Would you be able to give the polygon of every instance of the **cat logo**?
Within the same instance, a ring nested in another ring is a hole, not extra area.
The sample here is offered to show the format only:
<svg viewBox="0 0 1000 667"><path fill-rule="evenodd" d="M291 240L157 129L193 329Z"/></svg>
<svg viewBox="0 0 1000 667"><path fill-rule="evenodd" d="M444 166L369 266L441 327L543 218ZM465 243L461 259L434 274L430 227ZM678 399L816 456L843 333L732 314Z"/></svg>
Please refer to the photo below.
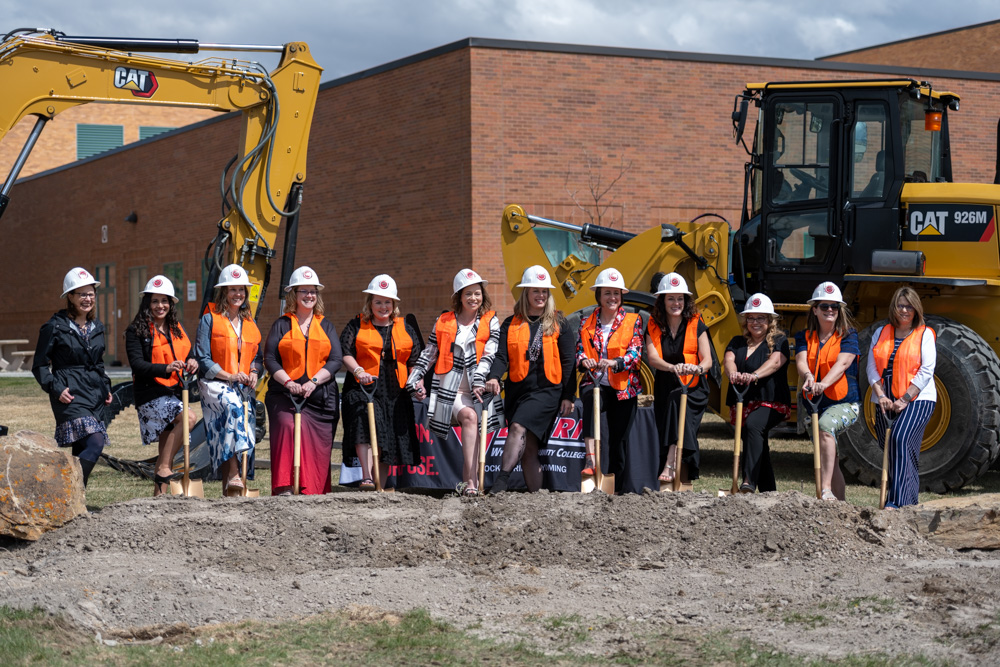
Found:
<svg viewBox="0 0 1000 667"><path fill-rule="evenodd" d="M114 86L121 89L130 90L135 97L149 98L152 97L158 87L158 82L154 74L149 71L124 67L116 67L114 75Z"/></svg>
<svg viewBox="0 0 1000 667"><path fill-rule="evenodd" d="M945 233L945 226L949 213L948 211L921 211L917 210L912 212L910 216L910 233L916 236L943 236Z"/></svg>

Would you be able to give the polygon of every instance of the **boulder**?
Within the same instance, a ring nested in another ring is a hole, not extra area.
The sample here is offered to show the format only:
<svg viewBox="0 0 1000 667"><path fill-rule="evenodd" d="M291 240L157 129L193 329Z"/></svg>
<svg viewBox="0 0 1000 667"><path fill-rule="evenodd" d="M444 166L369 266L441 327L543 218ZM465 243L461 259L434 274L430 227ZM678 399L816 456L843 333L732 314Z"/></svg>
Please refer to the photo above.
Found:
<svg viewBox="0 0 1000 667"><path fill-rule="evenodd" d="M47 531L59 528L77 516L87 512L81 469L77 461L68 450L59 449L52 438L33 431L22 430L12 435L0 437L0 534L34 542Z"/></svg>
<svg viewBox="0 0 1000 667"><path fill-rule="evenodd" d="M942 546L957 549L981 549L985 550L1000 549L1000 494L982 494L973 496L946 498L930 501L906 508L910 522L916 530L933 542Z"/></svg>

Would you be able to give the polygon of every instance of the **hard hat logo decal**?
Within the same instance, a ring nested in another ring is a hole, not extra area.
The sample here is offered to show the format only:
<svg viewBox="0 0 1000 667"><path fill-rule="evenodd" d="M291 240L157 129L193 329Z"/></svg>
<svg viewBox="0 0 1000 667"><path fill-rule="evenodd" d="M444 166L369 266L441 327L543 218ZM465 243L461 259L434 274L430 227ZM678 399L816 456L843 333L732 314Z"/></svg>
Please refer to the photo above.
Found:
<svg viewBox="0 0 1000 667"><path fill-rule="evenodd" d="M133 96L145 98L149 98L153 96L158 87L158 82L155 76L152 72L139 69L123 67L118 67L115 69L113 82L115 87L131 91Z"/></svg>
<svg viewBox="0 0 1000 667"><path fill-rule="evenodd" d="M232 276L235 280L236 279L240 278L242 274L241 273L238 269L234 269L232 272Z"/></svg>
<svg viewBox="0 0 1000 667"><path fill-rule="evenodd" d="M547 277L545 273L540 272L536 274L536 278L540 281L543 281L547 279Z"/></svg>
<svg viewBox="0 0 1000 667"><path fill-rule="evenodd" d="M609 280L613 282L617 282L618 280L618 275L615 273L610 273L609 276Z"/></svg>
<svg viewBox="0 0 1000 667"><path fill-rule="evenodd" d="M380 280L379 287L382 289L387 289L388 287L388 283L386 280L382 280L381 282Z"/></svg>
<svg viewBox="0 0 1000 667"><path fill-rule="evenodd" d="M759 297L755 297L751 302L752 307L758 307L761 305L761 301Z"/></svg>
<svg viewBox="0 0 1000 667"><path fill-rule="evenodd" d="M835 289L834 285L830 283L828 283L825 287L825 292L828 294L833 294L833 293Z"/></svg>
<svg viewBox="0 0 1000 667"><path fill-rule="evenodd" d="M83 270L82 269L79 273L79 277L82 278L86 278L88 275L87 271Z"/></svg>
<svg viewBox="0 0 1000 667"><path fill-rule="evenodd" d="M471 279L475 276L474 272L470 270L466 274L467 278Z"/></svg>
<svg viewBox="0 0 1000 667"><path fill-rule="evenodd" d="M163 283L161 279L158 278L153 281L153 286L158 288L162 286Z"/></svg>
<svg viewBox="0 0 1000 667"><path fill-rule="evenodd" d="M309 271L304 271L303 273L303 277L306 278L310 278L312 277L312 273Z"/></svg>
<svg viewBox="0 0 1000 667"><path fill-rule="evenodd" d="M671 286L677 287L680 283L678 278L677 277L673 277L670 281Z"/></svg>

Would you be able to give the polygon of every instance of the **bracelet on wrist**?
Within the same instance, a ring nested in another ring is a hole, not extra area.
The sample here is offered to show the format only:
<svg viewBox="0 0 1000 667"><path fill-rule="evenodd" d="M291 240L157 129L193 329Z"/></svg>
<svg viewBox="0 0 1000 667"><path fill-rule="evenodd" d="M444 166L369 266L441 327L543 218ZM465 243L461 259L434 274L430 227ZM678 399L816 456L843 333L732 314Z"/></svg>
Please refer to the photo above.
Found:
<svg viewBox="0 0 1000 667"><path fill-rule="evenodd" d="M294 381L290 378L283 383L283 387L287 387L289 383L290 383Z"/></svg>

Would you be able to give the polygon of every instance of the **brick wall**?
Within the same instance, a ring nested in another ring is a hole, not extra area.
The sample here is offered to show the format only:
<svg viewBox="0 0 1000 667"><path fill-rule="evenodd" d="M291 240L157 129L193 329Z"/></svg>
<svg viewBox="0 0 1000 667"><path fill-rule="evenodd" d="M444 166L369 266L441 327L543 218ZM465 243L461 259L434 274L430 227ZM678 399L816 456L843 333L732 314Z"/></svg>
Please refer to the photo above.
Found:
<svg viewBox="0 0 1000 667"><path fill-rule="evenodd" d="M491 281L490 291L502 316L509 314L511 305L498 236L504 205L516 202L536 213L578 224L590 221L569 195L576 190L581 201L588 183L587 156L604 162L599 171L611 177L623 155L633 165L613 191L615 226L637 232L663 222L685 220L710 210L737 224L742 196L744 150L733 143L730 116L734 97L748 81L874 77L870 72L683 60L467 46L327 86L321 91L312 130L297 263L311 265L323 280L328 315L339 329L361 308L363 290L373 275L386 271L398 281L403 311L417 313L425 337L435 316L449 305L452 276L469 265ZM58 306L62 274L75 264L115 263L121 318L116 318L118 335L133 314L127 311L128 268L145 264L148 275L161 271L165 262L184 261L184 279L201 281L200 261L219 216L218 178L238 141L239 121L225 120L41 177L23 180L14 188L12 204L1 222L8 257L0 265L5 290L0 297L0 338L35 337L38 327ZM993 182L995 112L1000 86L995 81L935 78L934 86L961 94L963 110L953 116L952 133L956 180ZM279 261L260 325L266 330L276 316ZM193 330L196 305L188 304L186 323ZM109 225L109 243L100 243L100 225ZM140 216L137 226L123 221L133 209Z"/></svg>

